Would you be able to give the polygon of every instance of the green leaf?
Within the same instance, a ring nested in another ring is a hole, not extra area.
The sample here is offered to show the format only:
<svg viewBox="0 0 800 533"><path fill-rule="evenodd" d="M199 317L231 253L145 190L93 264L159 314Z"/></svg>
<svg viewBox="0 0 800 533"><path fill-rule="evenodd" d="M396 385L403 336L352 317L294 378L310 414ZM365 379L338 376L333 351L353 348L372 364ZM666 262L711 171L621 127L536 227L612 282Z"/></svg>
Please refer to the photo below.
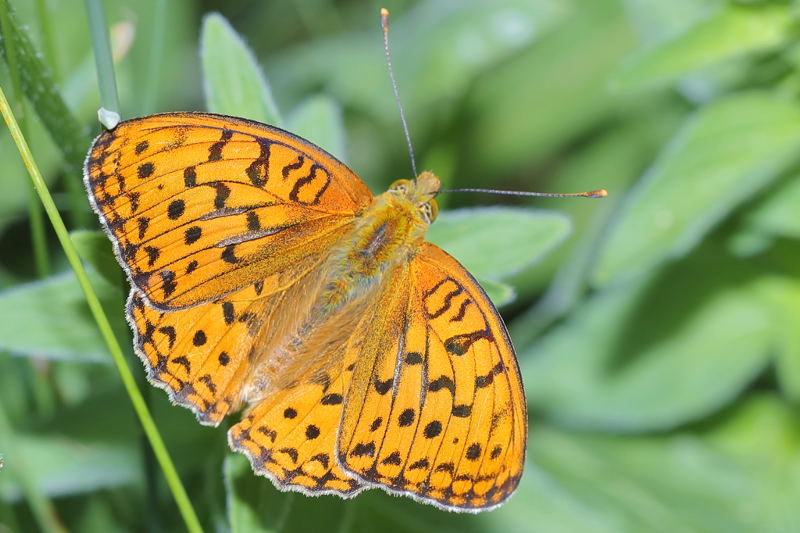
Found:
<svg viewBox="0 0 800 533"><path fill-rule="evenodd" d="M273 99L269 85L253 53L224 17L217 13L212 13L204 17L201 33L201 56L207 109L212 112L247 118L269 124L278 125L282 123L278 109Z"/></svg>
<svg viewBox="0 0 800 533"><path fill-rule="evenodd" d="M312 142L330 153L343 162L346 161L345 153L346 135L341 109L335 100L323 94L319 94L311 97L299 104L288 118L288 128L291 132Z"/></svg>
<svg viewBox="0 0 800 533"><path fill-rule="evenodd" d="M85 302L85 297L73 273L66 273L43 280L29 283L0 292L0 348L16 354L33 355L49 359L65 359L77 361L110 363L110 357ZM115 324L117 333L125 331L126 327L121 319L123 306L119 286L112 287L95 275L90 275L90 279L106 309L118 309L120 319Z"/></svg>
<svg viewBox="0 0 800 533"><path fill-rule="evenodd" d="M796 503L800 495L800 433L795 414L774 395L766 394L747 398L714 424L675 433L641 437L592 435L554 430L543 424L531 432L530 457L537 470L532 474L547 478L550 493L563 493L577 509L622 533L655 532L718 533L781 533L793 530L800 519Z"/></svg>
<svg viewBox="0 0 800 533"><path fill-rule="evenodd" d="M680 34L646 49L625 61L611 77L612 87L621 90L639 89L665 84L702 68L727 59L776 47L790 38L793 21L786 5L746 6L733 4L727 6L708 18L696 24Z"/></svg>
<svg viewBox="0 0 800 533"><path fill-rule="evenodd" d="M628 16L636 27L641 39L649 43L662 42L685 31L698 22L707 18L720 9L725 0L672 0L667 3L660 0L625 0L623 4Z"/></svg>
<svg viewBox="0 0 800 533"><path fill-rule="evenodd" d="M33 476L41 490L49 496L60 496L96 490L130 483L138 478L141 472L138 462L138 453L128 444L119 443L115 445L100 443L91 444L82 440L67 439L62 436L45 435L18 435L18 448L24 450L24 464L30 469L34 469ZM4 499L15 500L19 497L19 489L4 483L0 485L0 494ZM13 457L6 457L5 461L14 461Z"/></svg>
<svg viewBox="0 0 800 533"><path fill-rule="evenodd" d="M592 277L595 285L603 285L651 268L669 258L680 257L689 251L721 220L743 202L772 181L796 158L800 144L800 107L793 101L781 99L769 93L751 92L728 97L703 108L687 121L645 176L632 190L612 227L606 244L600 255Z"/></svg>
<svg viewBox="0 0 800 533"><path fill-rule="evenodd" d="M475 87L467 94L466 107L469 118L468 129L461 135L465 138L464 159L459 167L466 170L475 184L501 172L514 173L538 161L545 155L586 132L609 115L616 117L620 109L628 109L631 104L629 98L624 101L607 90L607 76L620 60L637 46L637 39L618 0L594 0L590 2L565 2L568 12L551 31L542 33L534 46L530 46L476 80Z"/></svg>
<svg viewBox="0 0 800 533"><path fill-rule="evenodd" d="M800 239L800 218L797 214L797 207L800 203L800 176L793 174L753 210L746 216L745 225L749 230L771 236Z"/></svg>
<svg viewBox="0 0 800 533"><path fill-rule="evenodd" d="M800 338L798 334L800 322L800 280L783 277L769 277L757 286L759 290L765 299L771 306L772 320L775 327L775 367L779 385L789 399L795 402L800 402Z"/></svg>
<svg viewBox="0 0 800 533"><path fill-rule="evenodd" d="M25 473L45 495L56 497L101 490L140 482L142 473L139 452L136 447L137 433L133 415L121 396L102 395L76 409L60 411L57 419L49 422L46 431L34 433L14 433L8 437L15 439L12 449L19 451L20 457L5 457L5 461L25 468ZM0 475L0 499L15 501L20 498L20 487L8 476Z"/></svg>
<svg viewBox="0 0 800 533"><path fill-rule="evenodd" d="M98 274L113 287L118 287L122 286L124 278L114 254L113 248L108 236L101 231L76 230L70 233L70 237L83 261L91 265Z"/></svg>
<svg viewBox="0 0 800 533"><path fill-rule="evenodd" d="M0 161L3 161L3 192L0 196L0 234L4 231L8 225L22 217L28 206L28 196L34 193L29 186L25 168L18 151L7 131L1 131L0 136ZM36 148L37 161L40 166L44 178L48 184L52 184L56 177L56 171L62 164L59 154L38 117L30 114L27 118L29 144Z"/></svg>
<svg viewBox="0 0 800 533"><path fill-rule="evenodd" d="M705 250L666 272L647 281L606 289L590 298L563 323L519 355L529 404L533 410L569 424L614 431L639 431L671 428L706 416L730 402L763 370L771 355L774 328L770 312L753 285L759 273L736 259L721 260L719 250ZM711 279L698 273L714 273Z"/></svg>
<svg viewBox="0 0 800 533"><path fill-rule="evenodd" d="M399 9L391 22L393 63L410 116L424 119L433 102L445 103L468 88L471 81L488 67L510 56L533 42L568 11L558 0L508 0L497 6L478 0L467 0L459 2L422 2L403 14ZM304 93L309 88L323 84L335 95L337 100L385 120L397 121L397 114L386 70L376 8L370 29L359 34L344 33L342 37L318 39L309 46L301 46L277 58L273 71L282 73L274 82L286 87L280 94Z"/></svg>
<svg viewBox="0 0 800 533"><path fill-rule="evenodd" d="M569 219L560 213L542 210L494 207L455 210L442 213L429 229L427 239L452 255L474 276L483 280L500 281L536 263L563 241L570 232L571 226Z"/></svg>

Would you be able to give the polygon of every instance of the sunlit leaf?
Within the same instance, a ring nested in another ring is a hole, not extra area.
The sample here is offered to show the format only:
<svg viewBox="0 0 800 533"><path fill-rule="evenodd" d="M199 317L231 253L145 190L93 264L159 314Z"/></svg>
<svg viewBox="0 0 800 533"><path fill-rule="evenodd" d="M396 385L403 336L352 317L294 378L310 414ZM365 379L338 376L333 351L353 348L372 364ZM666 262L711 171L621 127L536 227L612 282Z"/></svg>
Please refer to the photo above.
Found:
<svg viewBox="0 0 800 533"><path fill-rule="evenodd" d="M621 90L631 90L665 83L719 61L775 47L789 38L792 21L788 7L777 5L755 6L734 5L728 6L677 35L652 46L636 54L622 64L610 79L614 88Z"/></svg>
<svg viewBox="0 0 800 533"><path fill-rule="evenodd" d="M766 394L747 398L714 424L673 433L639 437L559 432L542 425L532 436L531 459L549 480L549 492L563 494L587 515L595 514L597 522L613 525L614 532L635 533L644 531L705 533L709 532L748 533L754 531L773 533L791 531L800 519L796 502L800 494L800 435L795 414L774 395Z"/></svg>
<svg viewBox="0 0 800 533"><path fill-rule="evenodd" d="M707 415L721 408L738 395L769 362L775 330L769 309L749 280L758 279L754 271L733 259L722 259L716 251L699 254L666 273L643 282L607 289L596 294L579 308L561 325L519 354L529 404L534 411L571 424L605 430L636 431L670 428ZM713 274L712 278L697 276L699 272Z"/></svg>
<svg viewBox="0 0 800 533"><path fill-rule="evenodd" d="M246 118L274 125L281 125L280 114L274 101L268 83L252 52L243 40L221 15L214 13L204 17L201 33L201 56L203 68L206 105L209 111Z"/></svg>
<svg viewBox="0 0 800 533"><path fill-rule="evenodd" d="M594 283L600 285L641 272L671 258L680 257L697 245L707 232L735 208L773 180L792 162L797 159L800 146L800 107L793 101L762 92L752 92L732 96L701 109L684 125L647 173L631 192L624 207L617 217L594 272Z"/></svg>

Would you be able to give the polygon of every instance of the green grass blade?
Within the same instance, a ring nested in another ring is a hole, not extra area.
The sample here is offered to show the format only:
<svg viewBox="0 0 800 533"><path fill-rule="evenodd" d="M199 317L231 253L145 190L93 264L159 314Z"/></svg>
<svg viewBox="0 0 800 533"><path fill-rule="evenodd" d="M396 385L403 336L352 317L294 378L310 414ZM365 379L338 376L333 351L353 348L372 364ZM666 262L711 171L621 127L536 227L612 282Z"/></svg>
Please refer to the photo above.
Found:
<svg viewBox="0 0 800 533"><path fill-rule="evenodd" d="M102 116L103 110L120 115L120 108L114 71L113 60L104 11L100 0L86 0L86 4L96 65L101 104L100 118L106 127L113 128L117 122L106 123ZM116 121L120 120L118 115Z"/></svg>
<svg viewBox="0 0 800 533"><path fill-rule="evenodd" d="M131 402L156 456L181 513L188 530L194 532L201 532L202 528L157 427L136 384L132 373L126 362L122 349L113 332L108 318L90 282L67 230L13 114L10 108L4 92L0 87L0 110L29 172L30 177L53 227L70 265L74 271L84 293L88 305L112 356Z"/></svg>
<svg viewBox="0 0 800 533"><path fill-rule="evenodd" d="M149 52L148 71L147 78L142 97L141 109L148 114L153 113L156 106L159 84L164 82L160 79L159 72L159 67L163 60L162 55L164 50L166 39L168 14L166 0L156 0L153 10L152 23L149 34Z"/></svg>

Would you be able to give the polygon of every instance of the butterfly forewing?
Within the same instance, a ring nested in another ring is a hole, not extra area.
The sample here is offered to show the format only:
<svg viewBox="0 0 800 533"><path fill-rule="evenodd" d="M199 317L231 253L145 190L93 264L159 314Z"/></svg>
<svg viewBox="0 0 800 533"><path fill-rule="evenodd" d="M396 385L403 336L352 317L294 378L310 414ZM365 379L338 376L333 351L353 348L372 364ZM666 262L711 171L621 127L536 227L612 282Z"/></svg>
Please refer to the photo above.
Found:
<svg viewBox="0 0 800 533"><path fill-rule="evenodd" d="M299 261L315 266L360 210L369 205L372 195L360 180L335 158L309 143L279 129L241 119L207 114L173 113L126 121L97 137L86 160L86 185L94 206L116 246L117 254L129 273L132 283L155 305L163 309L176 309L208 301L260 280L268 293L283 289L295 280L285 273Z"/></svg>

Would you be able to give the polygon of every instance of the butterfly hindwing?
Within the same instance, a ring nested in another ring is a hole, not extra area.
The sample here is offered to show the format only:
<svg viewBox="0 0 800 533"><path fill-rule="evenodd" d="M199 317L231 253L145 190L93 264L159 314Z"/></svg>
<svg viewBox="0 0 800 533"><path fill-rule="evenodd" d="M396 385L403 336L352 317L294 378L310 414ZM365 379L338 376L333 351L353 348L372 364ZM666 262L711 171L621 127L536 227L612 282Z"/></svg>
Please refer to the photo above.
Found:
<svg viewBox="0 0 800 533"><path fill-rule="evenodd" d="M267 476L282 490L292 490L312 494L335 494L348 499L367 487L352 476L343 471L336 459L334 451L344 398L353 368L351 360L340 360L340 363L323 370L309 372L293 383L289 383L254 405L247 413L243 420L231 428L228 437L231 448L246 455L256 473Z"/></svg>
<svg viewBox="0 0 800 533"><path fill-rule="evenodd" d="M252 285L214 301L171 312L164 312L150 306L140 291L132 290L128 302L128 316L134 331L134 344L136 351L148 370L148 378L155 385L166 390L173 402L191 408L201 423L216 426L225 415L237 409L240 404L240 390L249 372L255 334L268 313L270 298L259 298L258 285Z"/></svg>
<svg viewBox="0 0 800 533"><path fill-rule="evenodd" d="M310 143L276 128L236 118L201 113L170 113L126 121L100 135L95 141L85 163L85 182L93 205L115 245L115 249L132 282L153 305L166 310L181 308L212 300L259 280L268 294L282 289L295 280L285 274L289 267L303 264L308 272L340 236L355 215L372 201L371 193L355 175L333 157Z"/></svg>
<svg viewBox="0 0 800 533"><path fill-rule="evenodd" d="M344 468L365 482L446 508L464 511L477 511L498 506L516 487L523 467L527 422L521 381L513 349L501 319L481 288L460 264L437 247L425 242L404 273L407 297L387 296L384 307L396 319L380 323L369 334L374 340L365 340L345 405L338 443L339 458ZM379 347L378 353L367 351Z"/></svg>

